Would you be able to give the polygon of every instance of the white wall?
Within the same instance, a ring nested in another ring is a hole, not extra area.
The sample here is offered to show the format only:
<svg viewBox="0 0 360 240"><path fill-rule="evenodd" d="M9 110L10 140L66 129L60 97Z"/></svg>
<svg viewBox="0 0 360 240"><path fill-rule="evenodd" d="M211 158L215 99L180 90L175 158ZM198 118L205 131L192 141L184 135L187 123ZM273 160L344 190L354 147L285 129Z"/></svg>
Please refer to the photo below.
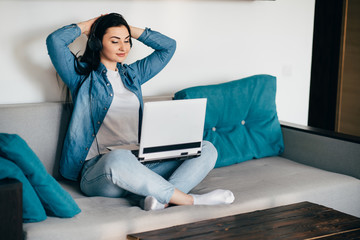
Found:
<svg viewBox="0 0 360 240"><path fill-rule="evenodd" d="M0 104L57 101L63 100L61 88L57 81L54 70L48 57L45 42L47 35L57 28L67 24L74 23L94 17L102 13L117 12L122 13L131 25L142 27L148 26L176 39L178 47L174 57L167 67L151 81L143 85L144 96L171 94L186 87L225 82L256 74L266 73L276 76L278 81L277 102L278 112L280 120L306 125L307 121L314 10L314 0L238 1L208 1L204 0L192 1L151 0L147 1L132 0L114 1L93 1L89 0L69 1L8 1L0 0L0 27L1 31L0 58ZM127 62L131 62L150 53L149 49L136 42ZM73 44L72 48L75 52L82 48L84 37Z"/></svg>

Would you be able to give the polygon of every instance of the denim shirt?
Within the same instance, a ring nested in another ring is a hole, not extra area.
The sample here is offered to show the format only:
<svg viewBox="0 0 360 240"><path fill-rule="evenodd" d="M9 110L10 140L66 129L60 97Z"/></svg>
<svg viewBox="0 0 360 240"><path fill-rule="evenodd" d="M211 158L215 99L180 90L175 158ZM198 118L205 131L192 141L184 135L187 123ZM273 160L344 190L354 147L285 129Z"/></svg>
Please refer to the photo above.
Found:
<svg viewBox="0 0 360 240"><path fill-rule="evenodd" d="M68 45L81 35L81 30L75 23L61 28L57 30L48 36L46 42L50 58L58 74L70 90L74 106L71 118L64 141L60 163L60 172L63 177L67 179L76 181L78 178L88 152L113 100L113 89L106 75L107 71L102 62L96 71L92 71L87 78L78 74L75 69L75 58L68 47ZM128 65L118 63L117 66L124 86L131 91L138 97L140 104L139 112L141 121L143 105L141 85L153 77L163 69L170 60L174 53L176 48L176 41L148 28L147 27L138 40L148 46L154 49L154 52L145 58Z"/></svg>

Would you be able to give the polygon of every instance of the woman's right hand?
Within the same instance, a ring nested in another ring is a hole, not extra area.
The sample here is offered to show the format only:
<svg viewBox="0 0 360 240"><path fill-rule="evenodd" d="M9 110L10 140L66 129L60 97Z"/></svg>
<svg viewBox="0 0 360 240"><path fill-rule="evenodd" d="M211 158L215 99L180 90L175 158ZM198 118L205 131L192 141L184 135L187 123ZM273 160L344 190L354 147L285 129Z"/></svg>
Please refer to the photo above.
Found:
<svg viewBox="0 0 360 240"><path fill-rule="evenodd" d="M80 29L81 29L81 33L86 35L89 36L91 29L91 28L93 24L99 17L104 16L102 15L97 17L96 17L92 19L78 23L77 24Z"/></svg>

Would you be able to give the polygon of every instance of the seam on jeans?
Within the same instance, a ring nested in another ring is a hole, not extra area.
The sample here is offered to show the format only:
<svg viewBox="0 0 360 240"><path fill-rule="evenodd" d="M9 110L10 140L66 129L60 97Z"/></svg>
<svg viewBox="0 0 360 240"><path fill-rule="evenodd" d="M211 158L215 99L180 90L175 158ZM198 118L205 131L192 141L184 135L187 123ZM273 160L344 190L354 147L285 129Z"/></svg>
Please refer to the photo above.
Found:
<svg viewBox="0 0 360 240"><path fill-rule="evenodd" d="M98 176L97 177L90 180L85 176L87 175L83 176L83 180L87 182L85 183L92 183L98 181L98 179L103 178L101 177L106 177L108 179L107 175L110 175L108 174L102 174Z"/></svg>
<svg viewBox="0 0 360 240"><path fill-rule="evenodd" d="M138 194L137 192L138 192L137 190L131 187L129 187L131 186L121 181L119 181L119 179L117 178L113 178L117 181L116 182L122 182L120 183L124 186L122 187L114 183L114 181L112 181L110 182L122 189L129 192L133 193ZM110 174L108 174L111 178L112 179L113 179L112 174L111 172Z"/></svg>
<svg viewBox="0 0 360 240"><path fill-rule="evenodd" d="M120 181L116 178L115 177L116 182L121 182L123 186L124 187L117 185L119 184L114 183L112 174L110 173L105 173L98 176L97 177L90 180L86 178L86 174L83 178L83 181L88 184L91 184L95 182L104 177L106 180L107 181L112 184L117 186L122 189L126 191L134 193L139 192L137 191L129 185L121 181Z"/></svg>

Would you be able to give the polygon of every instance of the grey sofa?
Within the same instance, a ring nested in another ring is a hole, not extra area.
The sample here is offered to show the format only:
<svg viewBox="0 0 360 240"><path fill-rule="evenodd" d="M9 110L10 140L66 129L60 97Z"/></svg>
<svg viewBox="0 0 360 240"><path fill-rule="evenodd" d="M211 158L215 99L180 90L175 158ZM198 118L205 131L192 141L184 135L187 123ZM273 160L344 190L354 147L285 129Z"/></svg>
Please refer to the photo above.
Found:
<svg viewBox="0 0 360 240"><path fill-rule="evenodd" d="M281 156L250 160L242 163L215 169L207 176L205 180L191 192L196 193L204 193L217 188L229 189L233 191L236 198L234 203L230 205L208 206L174 206L164 210L147 212L125 199L97 197L86 197L80 191L77 183L64 180L59 176L58 167L62 143L71 112L68 104L60 103L40 103L36 104L0 105L0 132L19 134L25 140L38 156L46 168L73 197L81 209L81 213L70 219L64 219L53 217L49 217L43 222L23 224L24 238L33 240L64 239L69 240L90 239L126 239L126 234L140 232L208 219L243 213L304 201L308 201L326 206L356 216L360 218L360 143L358 138L349 139L341 135L334 136L326 132L320 132L316 130L282 123L282 128L285 150Z"/></svg>

